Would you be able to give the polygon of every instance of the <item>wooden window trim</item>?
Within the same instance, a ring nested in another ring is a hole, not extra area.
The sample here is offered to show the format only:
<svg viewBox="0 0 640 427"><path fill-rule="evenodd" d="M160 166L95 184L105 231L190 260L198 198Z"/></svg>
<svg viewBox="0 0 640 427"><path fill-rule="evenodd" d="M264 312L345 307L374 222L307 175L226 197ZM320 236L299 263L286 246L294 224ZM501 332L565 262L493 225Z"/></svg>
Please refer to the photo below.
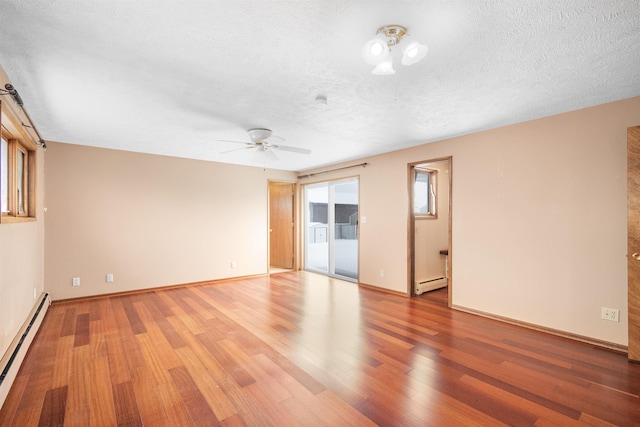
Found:
<svg viewBox="0 0 640 427"><path fill-rule="evenodd" d="M0 224L28 222L36 221L36 205L35 201L36 195L36 146L28 135L20 122L0 102L0 134L7 143L8 171L8 212L0 213ZM24 156L22 183L23 192L26 192L23 200L24 212L19 212L19 199L17 190L18 170L18 154L19 150Z"/></svg>

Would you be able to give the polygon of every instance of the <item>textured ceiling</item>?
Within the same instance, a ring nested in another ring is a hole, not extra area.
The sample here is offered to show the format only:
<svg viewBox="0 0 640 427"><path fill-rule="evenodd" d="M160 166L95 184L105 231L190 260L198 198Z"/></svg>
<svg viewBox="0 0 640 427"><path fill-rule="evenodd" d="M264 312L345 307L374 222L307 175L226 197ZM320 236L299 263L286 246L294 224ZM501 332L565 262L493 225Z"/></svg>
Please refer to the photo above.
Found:
<svg viewBox="0 0 640 427"><path fill-rule="evenodd" d="M513 1L493 0L375 1L326 0L268 1L82 1L2 0L0 7L0 61L45 140L298 171L635 96L640 95L640 1L634 0ZM376 76L361 58L361 45L385 24L403 24L415 38L429 46L427 58L407 68L395 61L396 75ZM313 150L311 155L278 151L278 160L265 162L249 150L218 154L239 146L216 141L222 139L248 141L247 128L266 127L287 141L283 144ZM326 107L314 102L318 93L328 98Z"/></svg>

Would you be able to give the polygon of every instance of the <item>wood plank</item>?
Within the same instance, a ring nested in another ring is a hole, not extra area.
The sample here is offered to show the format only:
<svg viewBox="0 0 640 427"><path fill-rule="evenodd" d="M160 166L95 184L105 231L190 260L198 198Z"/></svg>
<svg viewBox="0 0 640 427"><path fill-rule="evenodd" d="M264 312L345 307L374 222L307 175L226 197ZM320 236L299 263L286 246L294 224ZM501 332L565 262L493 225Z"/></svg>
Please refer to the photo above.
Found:
<svg viewBox="0 0 640 427"><path fill-rule="evenodd" d="M175 385L177 390L180 395L192 420L200 425L215 426L221 425L218 420L195 383L192 377L184 366L179 366L169 370L170 375Z"/></svg>
<svg viewBox="0 0 640 427"><path fill-rule="evenodd" d="M144 325L137 312L133 306L133 301L127 299L123 299L122 304L123 308L132 330L134 334L138 334L145 333L146 329Z"/></svg>
<svg viewBox="0 0 640 427"><path fill-rule="evenodd" d="M65 386L59 388L51 389L46 392L38 424L39 427L52 426L60 426L64 425L66 404L68 388L69 387Z"/></svg>
<svg viewBox="0 0 640 427"><path fill-rule="evenodd" d="M89 387L90 391L88 400L90 423L93 426L107 426L116 424L114 399L112 391L113 390L109 368L109 363L108 359L105 355L104 357L92 358L92 368L89 374Z"/></svg>
<svg viewBox="0 0 640 427"><path fill-rule="evenodd" d="M177 352L191 376L218 420L224 420L232 418L239 413L225 393L220 387L218 383L226 374L223 368L214 360L209 355L204 348L198 345L194 337L190 342L194 344L190 346L181 348Z"/></svg>
<svg viewBox="0 0 640 427"><path fill-rule="evenodd" d="M76 311L77 311L76 307L70 307L65 310L65 313L61 331L60 332L60 336L66 336L75 335L76 328L75 324L76 320Z"/></svg>
<svg viewBox="0 0 640 427"><path fill-rule="evenodd" d="M74 345L76 347L90 344L89 343L89 313L78 315L76 321L76 327Z"/></svg>
<svg viewBox="0 0 640 427"><path fill-rule="evenodd" d="M72 367L73 359L73 351L75 339L75 336L64 336L59 339L56 346L55 361L53 365L53 377L51 387L58 388L69 384L69 378Z"/></svg>
<svg viewBox="0 0 640 427"><path fill-rule="evenodd" d="M159 384L156 389L158 394L158 398L162 402L161 406L165 413L169 425L176 426L193 427L200 426L196 422L192 420L188 412L182 397L176 389L174 383Z"/></svg>
<svg viewBox="0 0 640 427"><path fill-rule="evenodd" d="M91 390L91 383L90 374L93 369L90 346L73 346L73 360L70 369L66 410L65 417L65 422L69 425L90 425L90 401L92 397ZM91 369L86 368L91 364Z"/></svg>
<svg viewBox="0 0 640 427"><path fill-rule="evenodd" d="M255 380L244 368L238 360L236 355L230 352L223 346L219 344L218 340L212 339L210 335L206 334L199 334L197 337L200 342L207 350L211 355L211 356L217 360L240 387L246 386L255 382Z"/></svg>
<svg viewBox="0 0 640 427"><path fill-rule="evenodd" d="M116 420L118 426L143 426L139 413L134 390L132 382L130 381L113 386L113 391Z"/></svg>
<svg viewBox="0 0 640 427"><path fill-rule="evenodd" d="M136 398L136 402L142 424L148 426L171 426L166 416L158 391L159 384L155 382L153 374L147 369L143 367L138 369L133 380L133 388Z"/></svg>
<svg viewBox="0 0 640 427"><path fill-rule="evenodd" d="M131 373L135 367L129 365L126 355L127 353L120 336L115 332L111 332L105 339L106 343L108 364L111 381L115 384L123 383L131 380Z"/></svg>

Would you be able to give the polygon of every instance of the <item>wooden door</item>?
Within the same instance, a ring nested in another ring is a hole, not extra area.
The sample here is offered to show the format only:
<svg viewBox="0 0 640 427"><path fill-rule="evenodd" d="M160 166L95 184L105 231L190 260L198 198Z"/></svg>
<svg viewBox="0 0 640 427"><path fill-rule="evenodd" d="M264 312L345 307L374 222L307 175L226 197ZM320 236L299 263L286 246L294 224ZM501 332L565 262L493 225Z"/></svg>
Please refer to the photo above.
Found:
<svg viewBox="0 0 640 427"><path fill-rule="evenodd" d="M293 269L294 214L294 184L290 183L269 182L269 189L270 213L270 267Z"/></svg>
<svg viewBox="0 0 640 427"><path fill-rule="evenodd" d="M628 354L629 359L640 362L640 127L628 128L627 174L628 178L628 302L628 333L629 337Z"/></svg>

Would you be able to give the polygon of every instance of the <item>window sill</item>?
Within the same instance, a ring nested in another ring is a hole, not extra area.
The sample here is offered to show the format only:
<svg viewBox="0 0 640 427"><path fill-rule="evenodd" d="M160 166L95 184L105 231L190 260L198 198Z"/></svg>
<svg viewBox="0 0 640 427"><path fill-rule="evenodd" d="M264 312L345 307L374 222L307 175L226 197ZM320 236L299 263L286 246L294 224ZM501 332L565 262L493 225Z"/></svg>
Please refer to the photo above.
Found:
<svg viewBox="0 0 640 427"><path fill-rule="evenodd" d="M425 220L436 219L438 218L437 215L415 215L415 219L418 220Z"/></svg>
<svg viewBox="0 0 640 427"><path fill-rule="evenodd" d="M35 222L37 219L34 217L22 217L6 216L2 216L0 219L0 224L16 223L31 222Z"/></svg>

